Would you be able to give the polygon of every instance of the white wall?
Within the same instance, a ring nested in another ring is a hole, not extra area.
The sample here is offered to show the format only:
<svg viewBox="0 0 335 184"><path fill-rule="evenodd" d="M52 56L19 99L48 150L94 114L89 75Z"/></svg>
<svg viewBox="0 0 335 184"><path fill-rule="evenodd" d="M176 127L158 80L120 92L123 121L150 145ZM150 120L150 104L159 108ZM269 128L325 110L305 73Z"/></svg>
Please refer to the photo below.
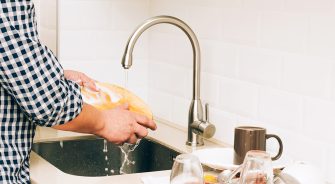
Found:
<svg viewBox="0 0 335 184"><path fill-rule="evenodd" d="M35 10L36 8L36 14L38 22L39 37L41 41L43 44L48 46L56 55L57 53L57 0L34 0Z"/></svg>
<svg viewBox="0 0 335 184"><path fill-rule="evenodd" d="M211 104L210 119L217 127L218 131L214 138L233 144L233 130L236 125L256 125L266 127L270 133L278 134L283 139L285 152L284 156L289 155L298 160L306 160L320 167L327 176L328 180L335 183L334 167L335 141L335 42L335 0L290 0L284 1L250 0L151 0L150 15L167 14L177 16L189 23L199 37L202 50L202 98ZM163 27L151 32L149 40L149 102L155 114L184 126L187 124L187 111L191 96L191 68L192 60L191 48L183 33L169 27ZM267 145L275 151L275 141Z"/></svg>
<svg viewBox="0 0 335 184"><path fill-rule="evenodd" d="M179 17L189 23L199 37L202 50L202 99L211 104L210 119L217 127L216 139L232 144L234 127L240 125L254 125L267 127L268 132L280 135L284 143L284 156L290 155L297 160L306 160L320 167L329 181L335 183L335 142L335 67L335 0L285 0L281 1L263 0L96 0L60 0L60 53L60 59L65 67L83 71L99 80L116 83L124 85L124 72L121 68L120 62L125 44L132 30L143 20L154 15L167 14ZM187 116L191 95L191 79L192 56L190 44L183 33L170 26L158 26L142 36L135 50L134 65L129 74L130 88L148 101L155 115L183 126L187 126ZM276 150L275 142L268 145L271 150Z"/></svg>
<svg viewBox="0 0 335 184"><path fill-rule="evenodd" d="M149 16L149 0L143 0L139 1L131 0L59 0L59 59L65 68L79 70L100 81L115 83L124 86L125 84L125 73L121 66L121 60L124 49L129 36L137 24ZM147 35L140 40L135 55L136 63L129 73L129 78L127 86L141 97L147 100L147 61L148 57L147 50Z"/></svg>

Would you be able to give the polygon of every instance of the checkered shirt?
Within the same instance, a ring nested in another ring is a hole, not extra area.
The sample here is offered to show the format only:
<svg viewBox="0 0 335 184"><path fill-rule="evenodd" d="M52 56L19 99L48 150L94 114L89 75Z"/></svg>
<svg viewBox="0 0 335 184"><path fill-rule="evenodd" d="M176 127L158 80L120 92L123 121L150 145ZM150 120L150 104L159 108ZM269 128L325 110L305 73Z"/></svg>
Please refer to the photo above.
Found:
<svg viewBox="0 0 335 184"><path fill-rule="evenodd" d="M62 67L53 54L47 47L41 44L38 37L34 6L31 0L0 0L0 96L0 183L8 184L25 183L30 183L29 168L29 156L35 131L36 125L49 127L67 122L73 119L81 112L82 106L82 100L79 86L73 82L65 79Z"/></svg>

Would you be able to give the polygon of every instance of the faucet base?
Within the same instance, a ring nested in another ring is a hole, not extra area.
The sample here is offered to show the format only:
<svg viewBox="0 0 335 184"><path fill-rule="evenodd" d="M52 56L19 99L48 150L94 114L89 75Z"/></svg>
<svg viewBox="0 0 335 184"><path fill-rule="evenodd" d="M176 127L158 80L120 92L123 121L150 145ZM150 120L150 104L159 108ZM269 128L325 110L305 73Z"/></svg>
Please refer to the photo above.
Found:
<svg viewBox="0 0 335 184"><path fill-rule="evenodd" d="M186 145L194 147L203 146L204 144L203 138L200 136L194 133L192 133L193 138L192 141L189 141L189 139L186 143Z"/></svg>

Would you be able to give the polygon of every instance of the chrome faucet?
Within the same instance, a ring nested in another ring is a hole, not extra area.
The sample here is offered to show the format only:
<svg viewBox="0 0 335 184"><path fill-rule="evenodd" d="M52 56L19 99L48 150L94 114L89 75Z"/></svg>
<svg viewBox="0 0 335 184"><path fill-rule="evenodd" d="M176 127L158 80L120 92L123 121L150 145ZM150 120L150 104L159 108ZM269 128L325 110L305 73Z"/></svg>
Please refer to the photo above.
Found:
<svg viewBox="0 0 335 184"><path fill-rule="evenodd" d="M206 138L210 138L214 135L215 131L215 126L208 121L208 105L206 104L205 108L206 114L204 114L202 104L200 98L200 48L198 40L195 34L192 30L186 23L179 19L174 17L168 16L157 16L149 19L142 23L135 31L128 40L122 60L122 65L124 69L129 69L132 65L132 55L135 44L138 39L144 31L153 26L157 24L167 23L178 27L187 35L192 45L193 53L193 96L189 111L188 120L188 136L186 144L192 146L199 146L204 145L203 137Z"/></svg>

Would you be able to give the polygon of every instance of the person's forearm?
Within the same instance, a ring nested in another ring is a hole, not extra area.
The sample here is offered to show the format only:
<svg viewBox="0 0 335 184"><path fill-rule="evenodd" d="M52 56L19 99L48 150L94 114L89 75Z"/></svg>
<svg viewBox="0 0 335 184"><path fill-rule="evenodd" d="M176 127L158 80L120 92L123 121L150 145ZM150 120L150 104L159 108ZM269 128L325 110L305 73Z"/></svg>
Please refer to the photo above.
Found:
<svg viewBox="0 0 335 184"><path fill-rule="evenodd" d="M82 133L90 133L94 134L103 128L103 124L99 119L101 115L101 111L92 106L88 104L84 103L82 110L82 111L76 118L69 122L62 125L53 126L53 128L58 129L56 130L70 131Z"/></svg>

